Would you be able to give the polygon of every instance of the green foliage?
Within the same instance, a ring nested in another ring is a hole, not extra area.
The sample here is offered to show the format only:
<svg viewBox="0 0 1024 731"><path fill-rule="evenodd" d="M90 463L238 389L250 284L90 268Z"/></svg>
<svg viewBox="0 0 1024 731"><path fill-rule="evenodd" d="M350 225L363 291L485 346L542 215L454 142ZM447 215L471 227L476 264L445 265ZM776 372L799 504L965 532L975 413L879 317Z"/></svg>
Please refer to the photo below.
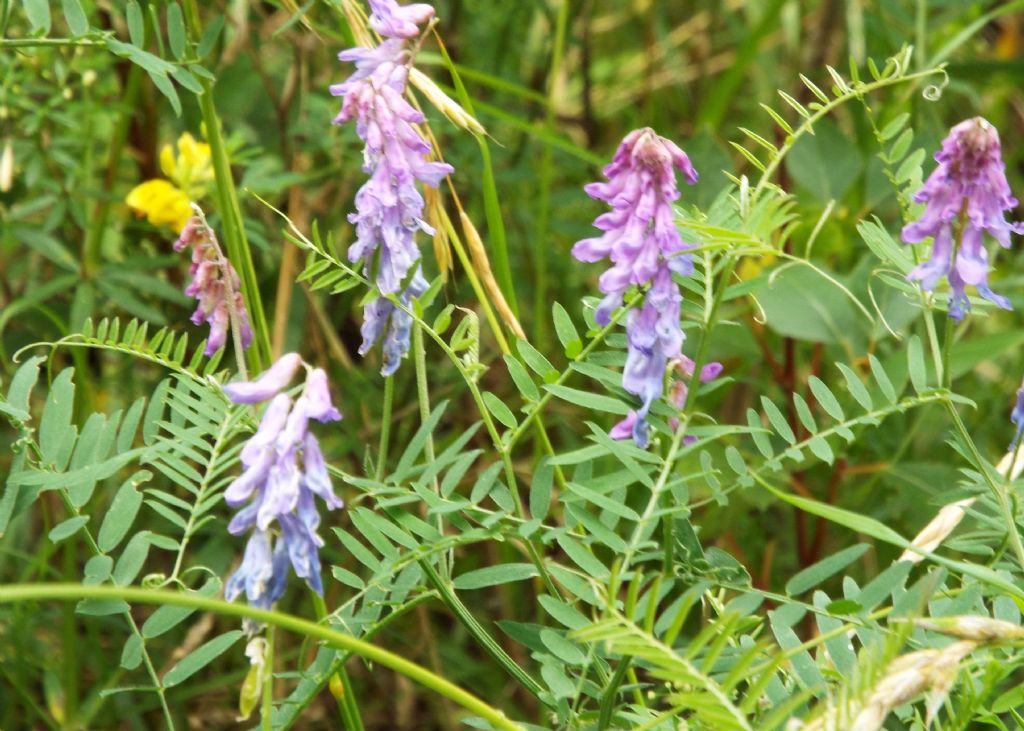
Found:
<svg viewBox="0 0 1024 731"><path fill-rule="evenodd" d="M1022 3L750 3L547 3L437 2L439 24L416 45L416 66L449 100L412 83L433 143L458 170L424 215L440 233L424 250L429 292L409 306L388 295L416 329L408 363L383 386L376 354L357 356L361 305L380 294L349 257L352 199L364 176L353 131L328 125L338 106L326 89L351 72L332 58L367 35L362 1L241 3L228 10L187 0L92 2L0 1L0 416L5 424L0 476L0 728L139 728L234 727L237 706L267 729L339 728L848 729L910 659L957 645L918 618L1006 622L969 646L948 675L883 708L891 728L1010 728L1024 724L1019 629L1024 602L1019 479L997 464L1014 430L1005 418L1018 380L1019 323L978 297L965 324L946 327L946 291L926 293L905 277L930 254L928 244L904 246L898 232L922 210L914 198L947 125L975 112L1000 125L1012 188L1020 191L1014 16ZM637 286L606 327L594 322L594 270L570 258L568 243L590 236L597 207L582 192L628 129L649 125L680 142L702 174L699 185L680 191L677 225L693 247L694 275L681 279L686 353L700 366L720 360L724 374L706 385L670 372L665 392L687 380L688 400L653 404L651 448L609 438L609 428L639 404L622 386L627 311L645 295ZM224 490L241 473L241 447L257 428L263 406L232 405L220 386L262 371L273 349L326 368L346 420L319 432L344 511L322 517L323 598L294 580L268 620L277 630L242 625L215 601L241 558L245 538L228 534ZM135 185L162 173L160 149L186 131L210 144L209 219L237 270L256 336L250 352L205 357L202 336L186 324L185 256L170 253L171 231L132 219L121 202ZM364 656L286 621L314 615L321 628L389 648L413 686ZM58 580L107 592L66 606L8 598ZM992 257L993 275L1019 308L1015 252ZM453 224L460 213L476 224L490 265ZM161 589L195 604L136 604ZM938 515L942 537L913 538ZM469 131L451 104L487 126Z"/></svg>

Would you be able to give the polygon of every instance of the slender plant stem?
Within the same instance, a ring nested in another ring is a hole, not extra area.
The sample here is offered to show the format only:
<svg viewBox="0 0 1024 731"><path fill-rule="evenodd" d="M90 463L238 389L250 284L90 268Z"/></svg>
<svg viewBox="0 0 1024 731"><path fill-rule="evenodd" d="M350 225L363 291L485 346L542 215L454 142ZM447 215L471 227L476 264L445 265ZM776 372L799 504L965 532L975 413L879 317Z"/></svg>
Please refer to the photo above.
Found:
<svg viewBox="0 0 1024 731"><path fill-rule="evenodd" d="M101 46L102 47L106 45L104 41L86 38L0 38L0 49L5 48L55 47Z"/></svg>
<svg viewBox="0 0 1024 731"><path fill-rule="evenodd" d="M131 611L127 610L122 613L132 633L138 640L144 665L152 683L163 712L167 729L173 731L175 727L174 721L166 699L166 690L163 686L159 676L146 648L144 639ZM91 552L95 556L104 555L94 537L91 530L86 526L81 530ZM61 489L59 493L67 509L75 516L79 516L80 512L71 500L67 490ZM4 600L0 598L0 604Z"/></svg>
<svg viewBox="0 0 1024 731"><path fill-rule="evenodd" d="M386 376L384 380L384 389L378 455L373 478L380 483L386 469L387 455L389 447L394 391L394 380L392 376Z"/></svg>
<svg viewBox="0 0 1024 731"><path fill-rule="evenodd" d="M264 667L261 706L261 713L260 722L262 731L272 731L273 698L274 688L274 664L275 630L274 626L268 626L265 635L266 646L264 656Z"/></svg>
<svg viewBox="0 0 1024 731"><path fill-rule="evenodd" d="M998 484L991 476L991 468L981 454L963 422L952 401L946 399L945 404L956 429L979 469L997 501L1004 522L1006 526L1011 546L1020 566L1024 570L1024 547L1013 511L1007 493L1006 486Z"/></svg>
<svg viewBox="0 0 1024 731"><path fill-rule="evenodd" d="M412 343L416 380L418 405L421 424L426 424L430 415L429 385L427 375L425 350L422 325L413 325ZM424 447L425 457L428 464L432 464L436 458L433 434L428 433ZM442 572L446 576L450 575L453 559L453 552L449 551L441 559ZM439 533L444 534L444 521L442 515L436 515L435 520L435 527ZM435 494L440 498L441 494L440 484L436 472L432 479L432 486Z"/></svg>
<svg viewBox="0 0 1024 731"><path fill-rule="evenodd" d="M544 315L550 306L548 291L548 249L547 234L550 209L550 192L553 178L552 163L553 150L550 145L543 145L538 172L537 208L533 241L534 277L534 335L539 343L546 343L549 319ZM556 20L550 69L548 76L547 102L543 129L549 134L554 134L557 84L561 69L567 32L570 0L561 0Z"/></svg>
<svg viewBox="0 0 1024 731"><path fill-rule="evenodd" d="M229 603L220 599L148 588L68 583L37 583L33 584L11 584L0 586L0 603L12 603L28 601L74 601L82 599L119 599L129 602L158 605L174 605L232 617L247 618L319 640L330 646L353 653L403 675L485 719L497 728L507 731L522 731L519 725L511 721L504 713L440 676L398 655L359 639L313 622L277 611L260 609L246 605Z"/></svg>
<svg viewBox="0 0 1024 731"><path fill-rule="evenodd" d="M940 383L944 388L950 388L952 380L952 371L950 365L950 360L952 345L955 338L955 321L953 317L947 317L944 330L944 334L942 346L942 377Z"/></svg>
<svg viewBox="0 0 1024 731"><path fill-rule="evenodd" d="M364 731L360 710L351 683L342 661L330 675L331 693L336 700L346 731ZM326 623L328 615L325 599L319 594L311 592L316 616L319 623Z"/></svg>
<svg viewBox="0 0 1024 731"><path fill-rule="evenodd" d="M485 214L488 226L488 236L493 252L494 264L499 284L511 310L518 318L518 310L510 264L505 230L489 146L486 138L481 136L478 140L483 168L481 178L483 189ZM435 32L439 50L451 75L458 100L470 115L475 116L472 101L454 65L440 36Z"/></svg>
<svg viewBox="0 0 1024 731"><path fill-rule="evenodd" d="M238 271L242 284L242 290L254 334L254 346L247 352L252 371L260 372L271 359L270 333L262 303L251 251L249 247L232 174L230 161L221 129L220 121L213 99L211 82L204 77L198 77L203 91L197 98L205 126L215 174L217 194L228 257ZM185 0L184 5L186 21L191 38L195 43L201 35L202 29L197 0Z"/></svg>
<svg viewBox="0 0 1024 731"><path fill-rule="evenodd" d="M440 599L487 653L527 690L533 695L539 697L544 689L540 684L512 659L477 620L453 590L449 580L441 576L427 558L418 561L430 583L438 593Z"/></svg>

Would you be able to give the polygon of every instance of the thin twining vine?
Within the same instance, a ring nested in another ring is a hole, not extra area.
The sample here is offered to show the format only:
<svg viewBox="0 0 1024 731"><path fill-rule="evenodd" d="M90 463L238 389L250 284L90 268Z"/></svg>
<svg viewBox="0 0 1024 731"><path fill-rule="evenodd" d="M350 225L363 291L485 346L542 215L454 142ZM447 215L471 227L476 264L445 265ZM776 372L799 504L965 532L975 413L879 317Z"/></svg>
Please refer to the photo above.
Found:
<svg viewBox="0 0 1024 731"><path fill-rule="evenodd" d="M796 129L784 127L789 133L781 147L773 148L771 158L763 168L762 174L751 193L751 199L755 200L768 184L784 158L790 151L797 140L810 131L815 123L846 102L883 88L936 75L946 76L944 65L906 75L902 73L909 63L912 47L908 47L900 54L891 58L889 62L893 67L892 75L866 83L856 81L850 82L845 80L830 68L829 70L842 94L830 100L819 91L816 95L821 101L821 105L812 113L802 107L796 108L804 120ZM778 123L782 118L773 113L773 118Z"/></svg>

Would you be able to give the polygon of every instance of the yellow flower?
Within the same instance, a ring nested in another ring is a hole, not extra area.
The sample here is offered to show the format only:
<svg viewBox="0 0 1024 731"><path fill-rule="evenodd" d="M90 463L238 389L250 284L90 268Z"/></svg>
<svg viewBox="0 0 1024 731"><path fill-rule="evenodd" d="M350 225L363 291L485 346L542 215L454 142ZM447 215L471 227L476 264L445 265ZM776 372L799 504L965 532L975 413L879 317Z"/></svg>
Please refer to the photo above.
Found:
<svg viewBox="0 0 1024 731"><path fill-rule="evenodd" d="M147 217L150 223L157 225L170 225L177 233L183 229L193 214L188 196L169 181L161 179L154 179L145 182L132 189L126 198L126 202L129 206Z"/></svg>
<svg viewBox="0 0 1024 731"><path fill-rule="evenodd" d="M172 146L168 144L161 149L160 164L165 175L177 185L192 200L199 200L206 195L206 185L214 179L210 148L208 144L198 142L188 133L183 133L177 142L178 156L174 156Z"/></svg>
<svg viewBox="0 0 1024 731"><path fill-rule="evenodd" d="M206 195L208 185L214 178L209 144L198 142L188 133L184 133L177 140L177 157L171 145L165 145L160 152L160 168L170 180L156 179L145 181L131 190L126 198L126 203L149 220L154 225L170 225L177 233L182 230L192 215L190 201L198 201Z"/></svg>

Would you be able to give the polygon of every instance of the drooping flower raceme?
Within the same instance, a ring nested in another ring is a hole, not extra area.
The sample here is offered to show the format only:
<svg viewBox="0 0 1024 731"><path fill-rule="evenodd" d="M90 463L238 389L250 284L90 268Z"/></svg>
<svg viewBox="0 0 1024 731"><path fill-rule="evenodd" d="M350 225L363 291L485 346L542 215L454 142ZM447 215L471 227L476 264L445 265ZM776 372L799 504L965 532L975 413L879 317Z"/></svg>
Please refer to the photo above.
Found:
<svg viewBox="0 0 1024 731"><path fill-rule="evenodd" d="M298 354L290 353L283 356L255 381L229 384L223 388L234 403L253 404L269 401L257 430L242 449L241 460L244 472L230 484L223 495L231 507L242 506L227 528L234 536L252 530L241 564L225 585L225 596L230 602L244 591L250 605L267 608L282 595L286 584L289 565L315 592L322 593L318 549L324 543L317 533L320 517L314 498L318 497L331 509L343 507L342 501L334 494L325 460L315 435L309 431L309 419L327 422L341 420L341 415L331 402L326 374L323 370L309 368L302 393L294 400L284 390L304 363Z"/></svg>
<svg viewBox="0 0 1024 731"><path fill-rule="evenodd" d="M188 247L192 248L191 280L184 292L198 301L198 305L191 319L196 326L205 321L211 328L204 353L209 356L224 347L229 327L237 327L240 344L247 349L253 340L253 334L242 294L239 276L230 262L224 255L211 228L200 216L193 216L187 223L173 246L174 250L179 252Z"/></svg>
<svg viewBox="0 0 1024 731"><path fill-rule="evenodd" d="M920 280L924 289L931 290L943 276L947 276L951 289L948 314L959 321L970 308L970 301L965 291L966 285L974 285L982 297L1005 309L1012 309L1009 300L991 291L988 285L988 256L983 244L983 233L987 232L1005 248L1010 248L1010 232L1024 233L1024 224L1007 222L1004 213L1017 205L1007 182L998 133L993 126L981 117L975 117L953 127L935 157L939 164L913 198L926 206L920 219L905 226L902 232L903 241L913 244L933 236L934 242L930 260L911 271L907 280ZM953 240L960 228L959 242Z"/></svg>
<svg viewBox="0 0 1024 731"><path fill-rule="evenodd" d="M418 230L433 236L434 231L424 219L424 200L416 183L436 187L454 169L446 163L426 160L432 148L414 126L425 119L405 98L411 57L406 40L418 34L418 25L433 17L433 7L420 3L401 7L393 0L371 0L371 26L386 39L375 48L352 48L338 54L341 60L355 63L357 69L345 82L330 86L331 95L342 97L342 109L333 122L339 124L355 120L357 134L365 142L363 170L371 176L355 196L356 209L348 218L356 227L356 240L347 253L352 262L363 260L366 275L375 275L375 284L382 295L398 294L404 304L427 288L419 264L421 255L414 238ZM365 354L377 341L384 339L382 375L393 374L408 349L411 317L383 297L365 304L361 354Z"/></svg>
<svg viewBox="0 0 1024 731"><path fill-rule="evenodd" d="M684 336L680 324L681 294L672 274L689 275L693 270L692 258L684 252L693 247L683 241L676 226L672 204L680 196L676 181L676 170L681 171L689 184L697 183L698 176L686 154L674 143L658 135L648 127L629 132L620 145L611 163L603 170L608 182L588 184L585 189L590 196L608 203L613 209L595 219L594 226L605 232L601 236L580 241L573 247L572 254L583 262L595 262L608 257L613 265L600 276L599 287L605 296L595 312L598 324L607 325L614 310L622 305L625 292L630 286L650 284L642 306L627 314L626 325L629 346L622 387L642 400L641 408L631 413L612 430L613 436L622 437L629 431L638 445L646 446L648 439L646 418L652 403L663 395L665 372L669 360L680 356Z"/></svg>

